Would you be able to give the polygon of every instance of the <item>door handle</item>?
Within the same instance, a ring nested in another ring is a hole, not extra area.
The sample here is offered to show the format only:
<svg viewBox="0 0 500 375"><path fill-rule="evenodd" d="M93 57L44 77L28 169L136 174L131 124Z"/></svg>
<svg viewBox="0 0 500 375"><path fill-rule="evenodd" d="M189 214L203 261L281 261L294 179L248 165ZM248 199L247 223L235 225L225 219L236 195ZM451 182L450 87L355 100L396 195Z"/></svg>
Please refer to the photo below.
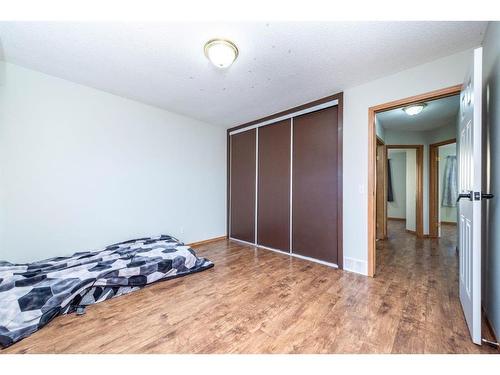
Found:
<svg viewBox="0 0 500 375"><path fill-rule="evenodd" d="M459 202L459 200L463 198L467 198L471 201L473 201L473 191L469 191L468 193L462 193L458 194L457 202Z"/></svg>
<svg viewBox="0 0 500 375"><path fill-rule="evenodd" d="M466 193L462 193L458 194L457 203L460 199L465 198L469 199L471 201L475 200L490 199L494 198L494 194L488 193L483 193L470 191Z"/></svg>

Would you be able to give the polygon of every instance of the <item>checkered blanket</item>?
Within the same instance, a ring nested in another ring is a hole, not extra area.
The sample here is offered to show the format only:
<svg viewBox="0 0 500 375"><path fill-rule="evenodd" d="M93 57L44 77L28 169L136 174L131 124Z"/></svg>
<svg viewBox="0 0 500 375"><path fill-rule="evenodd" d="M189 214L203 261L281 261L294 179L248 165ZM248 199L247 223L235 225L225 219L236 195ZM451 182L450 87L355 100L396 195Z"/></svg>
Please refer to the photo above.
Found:
<svg viewBox="0 0 500 375"><path fill-rule="evenodd" d="M95 252L80 252L68 257L58 257L27 264L15 264L0 261L0 346L6 347L28 336L42 327L57 316L75 311L79 307L96 303L134 291L156 281L177 277L210 268L214 264L206 259L197 257L194 251L171 236L162 236L136 239L108 246L103 250Z"/></svg>

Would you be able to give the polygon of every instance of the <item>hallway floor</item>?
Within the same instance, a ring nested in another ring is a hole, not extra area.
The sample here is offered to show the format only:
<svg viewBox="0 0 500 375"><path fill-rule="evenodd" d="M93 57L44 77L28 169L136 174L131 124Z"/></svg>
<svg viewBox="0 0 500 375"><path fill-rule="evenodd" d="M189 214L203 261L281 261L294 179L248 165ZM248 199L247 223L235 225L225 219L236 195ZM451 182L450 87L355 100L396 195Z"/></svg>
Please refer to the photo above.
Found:
<svg viewBox="0 0 500 375"><path fill-rule="evenodd" d="M445 353L460 352L464 353L476 350L497 353L496 351L484 345L480 347L471 343L468 330L461 307L458 292L458 255L456 251L456 225L441 225L441 239L419 239L413 234L405 232L405 221L388 220L388 240L377 242L377 269L376 278L384 279L388 283L399 286L404 302L403 314L399 324L395 347L400 352L418 352ZM492 338L487 327L483 327L484 337Z"/></svg>

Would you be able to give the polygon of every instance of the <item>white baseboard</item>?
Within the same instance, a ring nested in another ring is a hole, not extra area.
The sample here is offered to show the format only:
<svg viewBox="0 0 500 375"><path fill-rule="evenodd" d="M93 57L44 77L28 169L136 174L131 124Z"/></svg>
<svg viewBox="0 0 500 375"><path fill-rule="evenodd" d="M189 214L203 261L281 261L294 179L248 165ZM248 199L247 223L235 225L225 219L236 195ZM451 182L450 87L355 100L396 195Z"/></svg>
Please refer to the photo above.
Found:
<svg viewBox="0 0 500 375"><path fill-rule="evenodd" d="M362 260L348 257L344 257L344 270L347 271L367 276L368 274L368 270L367 261Z"/></svg>

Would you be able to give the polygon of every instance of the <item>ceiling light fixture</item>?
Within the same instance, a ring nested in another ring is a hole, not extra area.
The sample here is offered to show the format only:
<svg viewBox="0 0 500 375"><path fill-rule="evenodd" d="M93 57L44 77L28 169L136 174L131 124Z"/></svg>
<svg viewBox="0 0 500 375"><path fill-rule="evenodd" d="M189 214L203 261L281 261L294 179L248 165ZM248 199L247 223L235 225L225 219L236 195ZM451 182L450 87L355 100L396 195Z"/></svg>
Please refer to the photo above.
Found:
<svg viewBox="0 0 500 375"><path fill-rule="evenodd" d="M407 115L412 116L417 115L422 112L422 111L426 105L425 103L419 103L417 104L411 105L403 108L403 110Z"/></svg>
<svg viewBox="0 0 500 375"><path fill-rule="evenodd" d="M204 51L205 55L216 67L221 68L226 68L230 66L236 59L239 53L238 49L234 43L228 40L222 39L212 39L207 42L204 47Z"/></svg>

